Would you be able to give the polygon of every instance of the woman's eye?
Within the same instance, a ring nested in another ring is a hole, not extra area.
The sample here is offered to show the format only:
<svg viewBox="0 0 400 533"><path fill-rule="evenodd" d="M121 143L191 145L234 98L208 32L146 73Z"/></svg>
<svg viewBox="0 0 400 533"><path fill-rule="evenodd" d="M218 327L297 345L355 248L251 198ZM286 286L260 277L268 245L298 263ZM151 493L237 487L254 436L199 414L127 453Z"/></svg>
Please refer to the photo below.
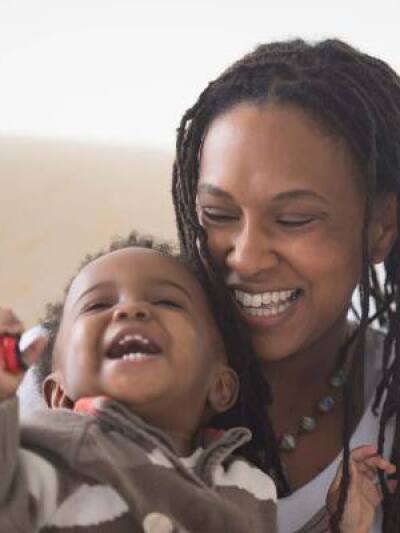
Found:
<svg viewBox="0 0 400 533"><path fill-rule="evenodd" d="M307 217L287 218L282 218L278 219L278 223L283 226L290 227L300 227L308 224L314 221L316 217L312 217L311 216Z"/></svg>
<svg viewBox="0 0 400 533"><path fill-rule="evenodd" d="M213 208L209 208L201 207L200 210L201 218L207 221L216 222L220 223L229 222L233 221L237 219L237 215L219 209Z"/></svg>

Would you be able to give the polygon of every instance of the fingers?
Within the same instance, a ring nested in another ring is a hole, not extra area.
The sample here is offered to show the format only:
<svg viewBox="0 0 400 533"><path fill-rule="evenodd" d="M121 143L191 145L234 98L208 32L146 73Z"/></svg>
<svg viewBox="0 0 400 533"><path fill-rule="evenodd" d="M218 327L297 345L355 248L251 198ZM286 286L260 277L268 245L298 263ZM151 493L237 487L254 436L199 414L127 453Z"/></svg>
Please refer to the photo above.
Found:
<svg viewBox="0 0 400 533"><path fill-rule="evenodd" d="M352 450L350 454L350 478L353 488L362 480L367 480L371 485L371 493L373 493L375 502L375 495L377 495L379 502L382 497L380 487L376 485L378 469L382 471L388 476L396 472L396 467L386 459L377 454L377 447L373 445L363 445ZM340 485L343 473L343 463L340 463L333 481L328 492L332 494L339 490Z"/></svg>
<svg viewBox="0 0 400 533"><path fill-rule="evenodd" d="M21 335L24 330L24 325L17 317L11 309L0 307L0 334Z"/></svg>
<svg viewBox="0 0 400 533"><path fill-rule="evenodd" d="M396 471L396 466L391 463L383 457L377 455L377 456L366 459L363 463L360 464L360 468L368 469L376 473L378 469L382 471L388 475L394 474Z"/></svg>
<svg viewBox="0 0 400 533"><path fill-rule="evenodd" d="M385 475L390 475L396 473L396 467L386 459L377 454L376 446L367 445L369 446L362 446L353 450L350 455L350 491L360 491L365 499L374 509L382 502L383 496L381 488L378 482L377 475L378 470L382 471Z"/></svg>
<svg viewBox="0 0 400 533"><path fill-rule="evenodd" d="M22 335L20 345L21 353L18 349L18 337L23 333L24 329L23 323L17 318L13 311L7 308L0 307L0 383L0 401L15 394L19 384L23 376L23 370L37 362L46 347L48 340L48 336L45 329L39 326L32 328Z"/></svg>
<svg viewBox="0 0 400 533"><path fill-rule="evenodd" d="M373 445L364 445L366 446L361 446L352 450L350 454L350 459L361 473L372 479L375 478L378 469L389 475L395 473L396 467L385 458L377 454L377 448Z"/></svg>
<svg viewBox="0 0 400 533"><path fill-rule="evenodd" d="M372 478L361 472L353 461L350 466L350 476L349 499L358 497L363 499L372 509L376 509L383 499L383 495L380 486L376 482L376 472L373 473Z"/></svg>
<svg viewBox="0 0 400 533"><path fill-rule="evenodd" d="M17 374L12 374L4 370L2 362L0 360L0 400L3 400L13 395L14 395L23 376L23 373Z"/></svg>
<svg viewBox="0 0 400 533"><path fill-rule="evenodd" d="M351 459L355 461L355 462L362 461L370 457L376 456L377 454L377 447L374 445L361 445L351 450L350 455Z"/></svg>
<svg viewBox="0 0 400 533"><path fill-rule="evenodd" d="M387 475L393 474L396 470L395 466L383 457L377 454L377 448L373 445L361 446L352 450L350 454L349 467L349 486L344 511L342 518L342 525L347 527L343 530L367 531L371 524L377 508L381 503L383 498L382 490L377 480L377 474L378 470L383 472ZM343 475L343 463L341 463L338 469L334 480L329 489L327 497L327 506L328 510L331 514L336 511L338 503L340 491L340 486ZM390 489L391 491L394 484L389 479Z"/></svg>
<svg viewBox="0 0 400 533"><path fill-rule="evenodd" d="M0 359L1 363L0 368L5 372L17 375L39 360L48 342L48 333L46 329L41 326L37 326L24 333L19 341L16 335L10 334L10 330L19 331L23 324L16 318L13 312L7 309L0 308L1 317L0 318L0 328L6 329L8 333L0 333Z"/></svg>

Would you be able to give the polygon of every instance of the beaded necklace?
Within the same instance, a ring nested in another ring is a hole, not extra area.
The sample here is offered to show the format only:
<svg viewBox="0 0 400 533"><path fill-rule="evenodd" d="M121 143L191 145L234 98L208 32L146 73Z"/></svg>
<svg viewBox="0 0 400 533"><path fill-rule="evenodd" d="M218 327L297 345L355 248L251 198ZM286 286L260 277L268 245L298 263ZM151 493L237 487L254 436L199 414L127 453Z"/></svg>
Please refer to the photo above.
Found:
<svg viewBox="0 0 400 533"><path fill-rule="evenodd" d="M297 429L293 432L286 432L280 436L278 440L280 449L283 452L289 452L296 449L298 438L303 434L311 433L317 428L319 414L323 415L332 411L336 404L342 388L346 380L346 373L344 369L340 368L333 373L329 380L329 384L333 390L330 393L318 400L315 406L315 413L304 415L300 419Z"/></svg>
<svg viewBox="0 0 400 533"><path fill-rule="evenodd" d="M278 438L278 442L281 452L290 452L296 450L298 438L303 435L312 433L316 428L318 424L318 419L319 415L323 415L332 411L337 403L348 375L350 361L347 356L349 351L350 346L357 336L358 328L349 331L349 335L339 354L339 360L336 369L329 378L328 383L331 387L331 391L317 401L314 409L314 413L310 413L302 416L295 431L291 432L285 432Z"/></svg>

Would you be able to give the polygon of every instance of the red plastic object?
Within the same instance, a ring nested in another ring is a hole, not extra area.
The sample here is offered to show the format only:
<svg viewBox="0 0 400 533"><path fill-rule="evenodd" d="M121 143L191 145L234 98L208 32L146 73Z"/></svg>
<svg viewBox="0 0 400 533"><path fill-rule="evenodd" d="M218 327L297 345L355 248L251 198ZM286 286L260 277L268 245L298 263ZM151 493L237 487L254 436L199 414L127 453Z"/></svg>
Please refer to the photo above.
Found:
<svg viewBox="0 0 400 533"><path fill-rule="evenodd" d="M25 370L25 366L21 358L21 353L18 346L19 338L13 336L7 335L0 335L0 357L5 363L5 367L6 371L14 374L18 374L21 370Z"/></svg>
<svg viewBox="0 0 400 533"><path fill-rule="evenodd" d="M86 397L78 399L75 403L73 410L78 413L84 413L89 414L95 416L97 412L109 399L108 397L104 396L99 396L97 397Z"/></svg>

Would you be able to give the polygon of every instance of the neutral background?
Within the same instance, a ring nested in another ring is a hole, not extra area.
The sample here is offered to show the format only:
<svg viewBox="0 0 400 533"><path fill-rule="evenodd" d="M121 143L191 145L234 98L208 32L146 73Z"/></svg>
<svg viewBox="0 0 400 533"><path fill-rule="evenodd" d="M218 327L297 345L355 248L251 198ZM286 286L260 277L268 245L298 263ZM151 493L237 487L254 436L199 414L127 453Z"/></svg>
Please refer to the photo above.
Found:
<svg viewBox="0 0 400 533"><path fill-rule="evenodd" d="M169 192L175 133L181 115L195 100L202 88L233 60L260 42L299 36L313 40L336 35L363 49L386 60L400 71L399 0L383 0L379 2L352 0L331 2L286 0L275 1L241 0L0 0L0 304L12 306L29 326L42 314L45 303L61 296L63 287L84 255L106 245L114 235L125 235L134 228L169 238L174 238L174 221Z"/></svg>

